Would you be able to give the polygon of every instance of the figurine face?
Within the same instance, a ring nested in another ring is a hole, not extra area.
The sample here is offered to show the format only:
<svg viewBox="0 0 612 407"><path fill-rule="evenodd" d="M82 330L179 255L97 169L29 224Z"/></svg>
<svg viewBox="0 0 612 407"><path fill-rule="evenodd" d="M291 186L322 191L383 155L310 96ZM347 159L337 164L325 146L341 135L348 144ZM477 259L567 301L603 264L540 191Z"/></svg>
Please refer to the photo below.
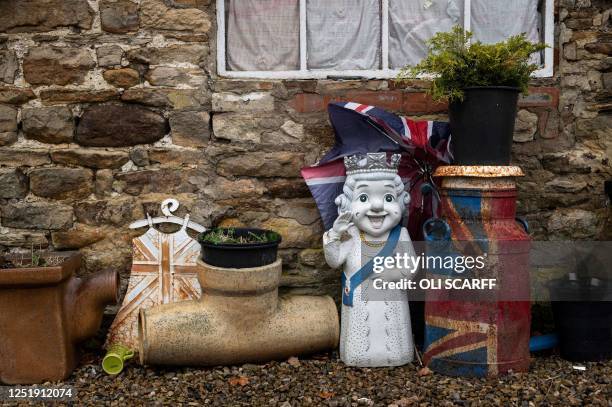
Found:
<svg viewBox="0 0 612 407"><path fill-rule="evenodd" d="M351 206L351 211L353 215L352 221L358 229L373 237L380 237L394 227L401 221L402 213L401 207L396 193L396 189L392 180L358 180L353 191Z"/></svg>

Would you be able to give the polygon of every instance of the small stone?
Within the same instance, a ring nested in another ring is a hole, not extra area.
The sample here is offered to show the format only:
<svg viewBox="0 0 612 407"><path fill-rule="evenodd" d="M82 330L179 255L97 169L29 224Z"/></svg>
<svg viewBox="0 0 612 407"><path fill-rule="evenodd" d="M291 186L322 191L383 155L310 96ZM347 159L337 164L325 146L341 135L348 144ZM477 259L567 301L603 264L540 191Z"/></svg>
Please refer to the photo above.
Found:
<svg viewBox="0 0 612 407"><path fill-rule="evenodd" d="M96 226L107 224L111 224L117 226L122 226L136 219L141 218L144 214L138 211L132 198L117 198L110 200L84 201L77 202L74 207L75 215L78 222Z"/></svg>
<svg viewBox="0 0 612 407"><path fill-rule="evenodd" d="M74 27L82 29L90 29L93 21L93 11L90 7L87 1L79 0L46 0L41 4L41 0L19 0L17 5L14 1L0 1L0 32L6 32L10 33L21 32L43 32L52 30L59 27Z"/></svg>
<svg viewBox="0 0 612 407"><path fill-rule="evenodd" d="M112 85L116 87L123 88L128 88L136 85L140 83L140 79L139 74L136 70L129 68L121 68L119 69L115 69L104 71L103 76L106 81Z"/></svg>
<svg viewBox="0 0 612 407"><path fill-rule="evenodd" d="M233 141L241 143L245 142L262 143L262 138L266 138L271 133L280 133L279 129L283 123L282 118L272 115L255 115L247 113L222 113L213 115L213 131L215 138Z"/></svg>
<svg viewBox="0 0 612 407"><path fill-rule="evenodd" d="M564 56L567 60L571 60L573 61L577 59L577 49L576 44L575 42L571 42L569 43L564 45L563 48L563 52Z"/></svg>
<svg viewBox="0 0 612 407"><path fill-rule="evenodd" d="M220 175L227 176L231 175L244 176L267 177L298 177L300 173L300 169L304 166L304 154L291 152L257 152L253 153L246 153L239 156L234 156L221 160L217 166L217 170Z"/></svg>
<svg viewBox="0 0 612 407"><path fill-rule="evenodd" d="M15 77L19 67L19 65L14 51L8 50L2 50L0 53L0 81L10 84L14 83Z"/></svg>
<svg viewBox="0 0 612 407"><path fill-rule="evenodd" d="M130 151L130 158L134 163L136 165L140 167L148 166L150 164L147 151L145 148L137 147Z"/></svg>
<svg viewBox="0 0 612 407"><path fill-rule="evenodd" d="M201 86L205 83L206 77L201 69L175 67L159 66L149 70L145 76L145 78L151 85L158 86L168 86L172 87L181 85L185 85L195 87Z"/></svg>
<svg viewBox="0 0 612 407"><path fill-rule="evenodd" d="M121 99L127 102L133 102L149 106L158 107L164 107L173 108L178 110L183 109L201 109L210 103L205 94L199 89L166 89L144 88L129 88L122 94Z"/></svg>
<svg viewBox="0 0 612 407"><path fill-rule="evenodd" d="M103 169L96 172L95 177L94 190L96 195L103 196L112 193L112 187L114 179L112 170L108 169Z"/></svg>
<svg viewBox="0 0 612 407"><path fill-rule="evenodd" d="M46 143L51 143L55 144L64 143L68 143L73 140L74 128L74 120L71 110L67 107L30 108L22 110L22 127L24 134L27 138L34 139Z"/></svg>
<svg viewBox="0 0 612 407"><path fill-rule="evenodd" d="M58 203L34 202L30 203L17 203L4 205L1 209L1 224L6 227L29 229L49 229L54 230L71 228L73 221L73 207Z"/></svg>
<svg viewBox="0 0 612 407"><path fill-rule="evenodd" d="M132 31L137 31L139 27L138 4L128 0L101 0L99 8L100 8L100 17L102 30L113 33L126 33Z"/></svg>
<svg viewBox="0 0 612 407"><path fill-rule="evenodd" d="M527 110L521 109L517 114L515 125L515 129L513 139L513 141L522 143L534 140L534 136L537 130L538 122L538 117L536 113L532 113Z"/></svg>
<svg viewBox="0 0 612 407"><path fill-rule="evenodd" d="M210 185L205 188L204 192L209 196L216 200L254 196L261 196L265 189L253 179L241 179L233 181L218 176Z"/></svg>
<svg viewBox="0 0 612 407"><path fill-rule="evenodd" d="M179 148L153 148L149 150L148 155L150 163L159 163L163 167L169 167L174 168L182 166L192 166L200 164L205 161L205 155L199 150Z"/></svg>
<svg viewBox="0 0 612 407"><path fill-rule="evenodd" d="M28 178L20 169L0 169L0 199L8 199L15 198L20 199L25 197L28 192Z"/></svg>
<svg viewBox="0 0 612 407"><path fill-rule="evenodd" d="M591 53L596 54L612 55L612 42L594 42L596 43L586 44L584 49Z"/></svg>
<svg viewBox="0 0 612 407"><path fill-rule="evenodd" d="M24 166L29 167L36 167L51 163L49 152L48 150L30 149L26 150L22 149L14 149L4 148L0 150L0 163L5 166L18 167Z"/></svg>
<svg viewBox="0 0 612 407"><path fill-rule="evenodd" d="M10 104L19 105L27 102L32 99L36 98L36 96L31 89L27 88L23 88L11 86L4 86L0 88L0 103L6 103Z"/></svg>
<svg viewBox="0 0 612 407"><path fill-rule="evenodd" d="M188 147L205 147L210 139L210 115L206 112L179 111L171 114L169 119L173 144Z"/></svg>
<svg viewBox="0 0 612 407"><path fill-rule="evenodd" d="M183 44L179 45L170 45L166 47L146 47L134 49L127 52L127 59L130 61L149 65L164 65L180 63L187 63L195 65L199 65L209 53L209 49L207 45L201 44Z"/></svg>
<svg viewBox="0 0 612 407"><path fill-rule="evenodd" d="M109 89L101 90L83 90L61 89L45 89L40 92L40 98L44 104L50 104L83 103L94 103L105 102L119 99L120 95L118 91Z"/></svg>
<svg viewBox="0 0 612 407"><path fill-rule="evenodd" d="M581 209L557 209L549 219L547 227L548 231L551 235L550 238L592 239L597 233L599 222L597 215L595 213Z"/></svg>
<svg viewBox="0 0 612 407"><path fill-rule="evenodd" d="M310 226L304 226L297 222L296 220L287 218L273 218L262 223L261 228L268 229L278 232L282 237L282 241L279 247L284 248L307 248L311 246L320 239L320 234L323 232L318 229Z"/></svg>
<svg viewBox="0 0 612 407"><path fill-rule="evenodd" d="M300 224L307 225L314 223L321 218L315 203L312 199L297 199L288 201L286 200L279 202L277 212L279 216L296 219Z"/></svg>
<svg viewBox="0 0 612 407"><path fill-rule="evenodd" d="M51 232L51 241L55 249L62 250L79 249L97 242L103 239L107 236L107 232L101 228L80 224L76 224L72 229L63 231L57 231Z"/></svg>
<svg viewBox="0 0 612 407"><path fill-rule="evenodd" d="M23 63L23 72L25 80L29 83L35 85L59 85L78 84L82 83L88 71L95 66L95 62L87 49L79 48L71 48L47 46L41 46L43 47L33 48L25 55Z"/></svg>
<svg viewBox="0 0 612 407"><path fill-rule="evenodd" d="M143 0L140 6L140 18L142 27L147 28L163 30L183 31L187 31L195 33L207 33L210 29L212 24L208 14L198 9L192 8L185 9L171 8L166 5L164 1L160 0Z"/></svg>
<svg viewBox="0 0 612 407"><path fill-rule="evenodd" d="M0 147L7 146L8 146L15 143L18 139L17 133L15 132L0 132Z"/></svg>
<svg viewBox="0 0 612 407"><path fill-rule="evenodd" d="M102 46L96 49L97 58L98 62L98 66L102 67L122 65L121 64L122 57L124 53L122 48L117 45L109 45L107 46Z"/></svg>
<svg viewBox="0 0 612 407"><path fill-rule="evenodd" d="M80 199L88 197L92 193L93 181L93 174L91 170L76 168L41 168L30 171L30 190L37 196L56 199Z"/></svg>
<svg viewBox="0 0 612 407"><path fill-rule="evenodd" d="M301 177L294 176L296 177L284 179L280 178L272 179L267 179L265 184L266 192L270 196L274 198L288 199L299 198L306 198L312 196L308 187Z"/></svg>
<svg viewBox="0 0 612 407"><path fill-rule="evenodd" d="M241 93L264 91L272 91L276 83L274 81L254 80L249 80L227 79L218 78L212 85L214 91L220 92L227 91ZM302 84L306 81L297 81L298 83ZM314 92L314 88L309 91ZM291 81L283 81L287 83ZM316 80L312 82L316 84Z"/></svg>
<svg viewBox="0 0 612 407"><path fill-rule="evenodd" d="M288 358L287 362L290 366L295 367L300 367L301 365L301 364L298 358L294 356L292 356ZM291 407L291 403L289 403L287 402L289 406L290 407Z"/></svg>
<svg viewBox="0 0 612 407"><path fill-rule="evenodd" d="M114 186L116 190L133 196L149 193L192 193L198 190L197 186L190 182L191 171L183 169L161 168L162 169L134 171L117 174L115 177L117 181Z"/></svg>
<svg viewBox="0 0 612 407"><path fill-rule="evenodd" d="M128 153L123 151L109 151L105 150L88 148L88 149L77 148L77 149L54 150L49 153L53 162L60 164L72 166L82 166L96 169L109 168L119 168L129 161Z"/></svg>
<svg viewBox="0 0 612 407"><path fill-rule="evenodd" d="M27 247L44 248L48 247L48 242L45 232L36 232L28 230L0 228L0 246L11 247Z"/></svg>
<svg viewBox="0 0 612 407"><path fill-rule="evenodd" d="M274 99L270 93L264 92L254 92L243 95L238 95L226 92L219 93L213 93L212 98L212 103L213 111L224 112L249 112L270 111L274 111Z"/></svg>
<svg viewBox="0 0 612 407"><path fill-rule="evenodd" d="M4 105L0 105L0 132L15 132L17 129L17 109L9 106Z"/></svg>
<svg viewBox="0 0 612 407"><path fill-rule="evenodd" d="M577 146L572 150L567 150L557 153L547 153L542 156L541 162L544 169L560 174L571 174L569 173L585 174L601 172L605 171L608 166L607 162L609 161L605 151L599 151L586 148L583 146Z"/></svg>
<svg viewBox="0 0 612 407"><path fill-rule="evenodd" d="M311 267L315 267L322 268L326 266L326 262L324 254L322 249L314 249L311 248L303 250L299 253L299 259L300 263Z"/></svg>
<svg viewBox="0 0 612 407"><path fill-rule="evenodd" d="M153 111L134 105L124 105L108 104L91 106L85 110L78 125L75 140L80 144L86 146L113 147L128 146L153 143L168 133L168 124L164 117Z"/></svg>
<svg viewBox="0 0 612 407"><path fill-rule="evenodd" d="M570 179L563 179L557 178L546 183L546 186L554 190L559 192L570 193L576 193L581 191L587 188L587 183L583 181L576 180Z"/></svg>
<svg viewBox="0 0 612 407"><path fill-rule="evenodd" d="M305 134L303 125L290 120L287 121L282 124L281 129L288 137L289 135L289 140L294 141L299 141L303 140Z"/></svg>

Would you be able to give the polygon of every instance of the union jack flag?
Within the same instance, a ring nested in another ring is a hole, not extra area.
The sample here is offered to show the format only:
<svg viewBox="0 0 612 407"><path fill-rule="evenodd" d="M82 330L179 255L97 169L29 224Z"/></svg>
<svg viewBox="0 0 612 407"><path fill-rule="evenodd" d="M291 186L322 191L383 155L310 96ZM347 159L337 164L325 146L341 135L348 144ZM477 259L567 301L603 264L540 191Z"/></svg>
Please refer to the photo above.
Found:
<svg viewBox="0 0 612 407"><path fill-rule="evenodd" d="M196 262L200 252L200 245L182 229L175 233L165 234L151 227L142 235L133 239L133 262L127 291L122 304L109 330L105 347L115 344L120 344L133 349L138 349L138 317L140 309L149 308L156 305L200 298L201 290L198 280Z"/></svg>
<svg viewBox="0 0 612 407"><path fill-rule="evenodd" d="M437 166L450 163L453 158L449 150L450 130L448 122L434 121L417 121L388 112L378 107L351 102L337 102L328 104L328 112L335 134L336 143L317 165L303 168L301 172L316 202L326 229L331 228L338 214L334 199L341 194L345 178L345 169L341 158L350 155L377 152L402 153L403 157L400 165L399 174L402 178L411 197L407 227L413 240L420 240L422 235L420 230L422 222L432 216L430 197L422 197L420 185L426 182L431 182L431 174Z"/></svg>
<svg viewBox="0 0 612 407"><path fill-rule="evenodd" d="M459 320L455 318L447 318L439 316L426 315L426 327L424 363L436 371L458 376L478 376L497 375L497 342L496 325L475 321Z"/></svg>

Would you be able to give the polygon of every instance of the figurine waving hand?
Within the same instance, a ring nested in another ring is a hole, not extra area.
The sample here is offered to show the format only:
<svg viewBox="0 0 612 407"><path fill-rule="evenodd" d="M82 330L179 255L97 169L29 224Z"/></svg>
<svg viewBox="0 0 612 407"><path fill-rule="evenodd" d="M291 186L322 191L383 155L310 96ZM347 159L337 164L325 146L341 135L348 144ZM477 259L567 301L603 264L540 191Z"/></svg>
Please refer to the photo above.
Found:
<svg viewBox="0 0 612 407"><path fill-rule="evenodd" d="M413 345L407 292L403 291L376 288L374 282L377 278L387 282L411 277L416 270L386 268L382 274L374 273L373 258L378 256L387 257L407 254L414 257L414 250L406 228L401 226L401 221L409 199L401 179L397 173L400 159L400 154L393 154L388 161L386 153L369 153L365 155L345 157L346 178L342 194L335 199L339 214L332 228L323 235L325 259L332 268L343 266L342 284L343 288L341 322L340 359L348 365L363 367L398 366L413 361Z"/></svg>

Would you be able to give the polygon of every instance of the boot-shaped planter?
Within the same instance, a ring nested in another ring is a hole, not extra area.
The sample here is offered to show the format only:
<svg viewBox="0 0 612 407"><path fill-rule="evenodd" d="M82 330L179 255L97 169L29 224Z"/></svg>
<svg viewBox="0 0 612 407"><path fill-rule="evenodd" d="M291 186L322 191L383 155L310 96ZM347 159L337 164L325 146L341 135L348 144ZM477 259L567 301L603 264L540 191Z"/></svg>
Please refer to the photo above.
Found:
<svg viewBox="0 0 612 407"><path fill-rule="evenodd" d="M102 272L83 279L73 276L81 263L81 254L73 252L43 256L51 266L37 267L0 268L0 382L8 384L30 384L48 381L57 381L67 378L76 366L77 360L76 344L94 335L100 326L105 305L117 303L118 287L117 273L113 271Z"/></svg>
<svg viewBox="0 0 612 407"><path fill-rule="evenodd" d="M271 264L259 267L234 269L217 267L198 261L199 280L202 288L202 296L199 300L163 305L141 310L139 322L139 351L141 363L167 365L228 365L284 359L293 356L323 351L336 348L339 338L339 323L337 309L330 296L292 296L278 299L278 288L281 272L281 259Z"/></svg>

